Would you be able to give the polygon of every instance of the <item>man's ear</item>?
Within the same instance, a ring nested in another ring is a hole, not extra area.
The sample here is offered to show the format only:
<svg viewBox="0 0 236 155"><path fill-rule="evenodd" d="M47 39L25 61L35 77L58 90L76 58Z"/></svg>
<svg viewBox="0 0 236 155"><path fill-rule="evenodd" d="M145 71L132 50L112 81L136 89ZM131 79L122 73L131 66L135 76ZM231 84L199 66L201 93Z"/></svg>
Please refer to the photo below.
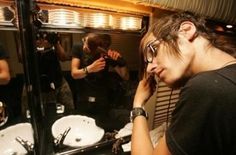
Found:
<svg viewBox="0 0 236 155"><path fill-rule="evenodd" d="M194 24L192 22L188 21L185 21L181 23L179 30L179 35L184 36L187 40L191 41L193 40L195 36L194 36L196 32L196 28Z"/></svg>

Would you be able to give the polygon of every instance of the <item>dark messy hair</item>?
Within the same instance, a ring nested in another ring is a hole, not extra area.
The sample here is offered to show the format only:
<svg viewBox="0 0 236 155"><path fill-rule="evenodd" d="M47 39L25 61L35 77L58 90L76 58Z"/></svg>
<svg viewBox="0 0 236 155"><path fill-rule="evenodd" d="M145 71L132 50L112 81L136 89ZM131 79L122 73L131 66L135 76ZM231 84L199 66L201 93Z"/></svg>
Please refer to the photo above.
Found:
<svg viewBox="0 0 236 155"><path fill-rule="evenodd" d="M161 39L163 43L169 47L171 49L168 51L174 51L170 54L173 54L177 56L179 56L179 48L177 42L178 35L178 31L182 22L187 21L191 21L196 27L196 32L192 39L193 41L197 36L201 36L209 40L211 46L213 46L222 50L228 53L233 54L235 50L235 48L222 39L220 40L214 32L206 26L206 22L205 18L194 14L189 12L178 12L180 13L175 13L168 16L166 16L158 20L150 27L148 31L142 39L140 45L141 70L141 75L145 75L146 65L147 65L144 61L144 56L145 48L148 43L148 36L153 35L156 39Z"/></svg>
<svg viewBox="0 0 236 155"><path fill-rule="evenodd" d="M93 33L89 33L84 37L87 38L87 42L89 49L93 52L95 52L96 51L98 47L100 47L106 50L108 50L111 44L112 40L111 41L111 36L108 34L99 34Z"/></svg>
<svg viewBox="0 0 236 155"><path fill-rule="evenodd" d="M101 46L102 42L102 41L99 35L95 33L88 33L85 37L87 38L87 42L88 46L91 51L96 51L97 47L100 46Z"/></svg>
<svg viewBox="0 0 236 155"><path fill-rule="evenodd" d="M100 34L100 36L102 40L102 47L107 50L110 46L112 42L111 36L108 34Z"/></svg>

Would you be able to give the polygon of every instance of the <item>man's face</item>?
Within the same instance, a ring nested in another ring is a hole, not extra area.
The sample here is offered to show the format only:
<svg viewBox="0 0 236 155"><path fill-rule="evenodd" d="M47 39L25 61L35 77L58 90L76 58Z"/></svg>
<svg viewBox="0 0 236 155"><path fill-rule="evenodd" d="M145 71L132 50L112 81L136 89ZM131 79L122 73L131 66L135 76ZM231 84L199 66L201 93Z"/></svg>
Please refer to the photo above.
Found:
<svg viewBox="0 0 236 155"><path fill-rule="evenodd" d="M43 39L40 39L36 40L36 46L42 48L42 47L46 48L50 48L52 46L47 40Z"/></svg>
<svg viewBox="0 0 236 155"><path fill-rule="evenodd" d="M52 46L47 39L47 34L37 34L36 38L37 36L36 42L36 46L40 48L48 48L52 47Z"/></svg>
<svg viewBox="0 0 236 155"><path fill-rule="evenodd" d="M87 53L90 53L91 51L88 46L88 44L87 37L83 38L82 37L83 47L83 51Z"/></svg>
<svg viewBox="0 0 236 155"><path fill-rule="evenodd" d="M155 74L161 82L162 81L164 82L169 86L171 87L179 84L176 84L183 79L188 75L188 68L190 63L191 57L192 56L184 53L186 52L182 52L183 49L184 51L186 47L181 46L179 55L173 54L174 50L170 48L170 46L165 42L161 40L157 40L153 39L148 42L152 42L152 45L147 46L147 48L151 49L152 52L156 52L153 54L153 58L144 58L149 60L147 64L147 70L146 68L147 73L151 74Z"/></svg>

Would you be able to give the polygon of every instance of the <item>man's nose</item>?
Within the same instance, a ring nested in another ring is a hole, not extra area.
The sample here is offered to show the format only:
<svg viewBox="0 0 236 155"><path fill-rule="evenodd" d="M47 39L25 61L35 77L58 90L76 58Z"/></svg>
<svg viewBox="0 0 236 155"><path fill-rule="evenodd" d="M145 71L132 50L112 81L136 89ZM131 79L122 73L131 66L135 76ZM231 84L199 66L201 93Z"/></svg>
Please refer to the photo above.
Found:
<svg viewBox="0 0 236 155"><path fill-rule="evenodd" d="M154 73L157 67L157 64L152 62L153 63L148 63L147 65L146 72L149 73Z"/></svg>

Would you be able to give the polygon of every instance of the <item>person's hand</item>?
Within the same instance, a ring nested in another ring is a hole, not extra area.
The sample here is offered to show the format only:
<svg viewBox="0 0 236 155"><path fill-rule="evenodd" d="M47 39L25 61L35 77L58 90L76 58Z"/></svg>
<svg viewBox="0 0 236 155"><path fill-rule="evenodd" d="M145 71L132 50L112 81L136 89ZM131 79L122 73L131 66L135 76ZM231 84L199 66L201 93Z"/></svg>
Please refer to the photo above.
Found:
<svg viewBox="0 0 236 155"><path fill-rule="evenodd" d="M102 57L96 60L90 65L87 67L89 73L96 72L98 72L104 69L105 67L105 63L106 63L104 58Z"/></svg>
<svg viewBox="0 0 236 155"><path fill-rule="evenodd" d="M153 80L155 80L153 76L149 75L146 77L145 77L140 81L139 82L136 92L134 99L133 106L134 107L140 107L144 106L146 102L153 94L155 90L156 86L156 82L153 82ZM155 85L155 86L151 86L154 85Z"/></svg>
<svg viewBox="0 0 236 155"><path fill-rule="evenodd" d="M110 58L114 60L116 60L120 57L121 57L120 53L114 50L109 49L107 53Z"/></svg>

